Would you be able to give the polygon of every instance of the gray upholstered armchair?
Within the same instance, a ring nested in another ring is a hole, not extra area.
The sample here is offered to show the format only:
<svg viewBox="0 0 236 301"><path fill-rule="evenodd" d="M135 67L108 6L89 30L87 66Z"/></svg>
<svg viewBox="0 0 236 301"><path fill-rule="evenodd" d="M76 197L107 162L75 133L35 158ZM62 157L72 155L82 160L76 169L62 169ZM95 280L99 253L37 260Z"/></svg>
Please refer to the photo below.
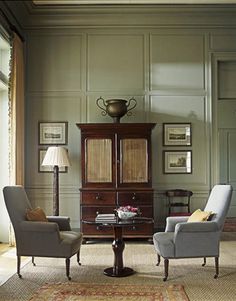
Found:
<svg viewBox="0 0 236 301"><path fill-rule="evenodd" d="M66 258L66 275L70 281L70 258L75 254L77 254L77 260L79 264L79 257L82 240L82 234L71 230L69 222L69 218L65 217L55 216L47 217L48 222L30 221L26 220L26 210L32 208L27 196L25 190L22 186L8 186L3 188L3 192L5 202L15 233L17 257L17 272L20 278L21 278L20 270L21 256L32 256L32 262L34 265L34 257L49 257Z"/></svg>
<svg viewBox="0 0 236 301"><path fill-rule="evenodd" d="M188 217L168 217L165 232L154 233L153 238L154 246L157 252L158 261L156 265L160 265L160 256L164 258L164 263L165 275L163 279L165 281L167 280L168 274L169 259L174 258L189 258L204 257L203 267L206 263L206 257L215 257L215 266L216 272L214 278L217 278L219 273L219 247L220 237L224 224L225 219L230 205L232 192L232 187L229 185L215 185L212 190L206 205L204 211L212 211L213 213L211 220L202 222L187 222Z"/></svg>

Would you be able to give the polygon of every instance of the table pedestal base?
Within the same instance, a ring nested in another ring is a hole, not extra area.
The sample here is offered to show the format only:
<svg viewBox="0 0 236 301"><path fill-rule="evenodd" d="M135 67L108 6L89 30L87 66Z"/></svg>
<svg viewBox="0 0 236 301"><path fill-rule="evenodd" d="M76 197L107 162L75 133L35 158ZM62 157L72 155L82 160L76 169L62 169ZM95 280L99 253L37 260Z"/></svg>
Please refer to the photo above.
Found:
<svg viewBox="0 0 236 301"><path fill-rule="evenodd" d="M120 270L117 270L117 271L112 267L108 268L107 267L104 271L104 273L106 276L115 277L124 277L134 274L135 272L134 270L128 267L125 267Z"/></svg>
<svg viewBox="0 0 236 301"><path fill-rule="evenodd" d="M123 238L122 231L122 227L118 225L114 225L113 227L114 235L114 240L112 244L112 246L114 254L114 263L113 267L106 268L103 273L107 276L114 277L125 277L131 275L135 273L134 270L128 267L124 267L123 264L123 251L125 247L125 244Z"/></svg>

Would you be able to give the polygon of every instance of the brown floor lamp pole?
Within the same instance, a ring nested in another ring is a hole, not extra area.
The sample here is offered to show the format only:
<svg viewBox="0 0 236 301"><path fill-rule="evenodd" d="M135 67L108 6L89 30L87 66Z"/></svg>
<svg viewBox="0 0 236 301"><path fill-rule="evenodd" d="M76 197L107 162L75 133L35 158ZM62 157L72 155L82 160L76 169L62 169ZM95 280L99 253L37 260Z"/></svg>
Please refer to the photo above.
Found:
<svg viewBox="0 0 236 301"><path fill-rule="evenodd" d="M59 216L59 168L56 164L53 168L53 215L55 216Z"/></svg>

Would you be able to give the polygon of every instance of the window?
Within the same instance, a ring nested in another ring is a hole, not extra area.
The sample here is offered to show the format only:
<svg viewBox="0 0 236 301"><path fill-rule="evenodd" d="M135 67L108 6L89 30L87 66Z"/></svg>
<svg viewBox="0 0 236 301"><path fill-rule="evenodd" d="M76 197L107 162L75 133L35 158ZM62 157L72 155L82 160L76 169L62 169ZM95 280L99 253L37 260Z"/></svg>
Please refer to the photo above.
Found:
<svg viewBox="0 0 236 301"><path fill-rule="evenodd" d="M9 185L9 151L8 144L9 146L8 117L8 109L9 104L8 97L8 82L9 72L10 50L10 45L0 34L0 167L0 192L4 186ZM1 211L0 220L0 241L7 242L9 234L9 221L4 202L2 192L0 195L0 213Z"/></svg>

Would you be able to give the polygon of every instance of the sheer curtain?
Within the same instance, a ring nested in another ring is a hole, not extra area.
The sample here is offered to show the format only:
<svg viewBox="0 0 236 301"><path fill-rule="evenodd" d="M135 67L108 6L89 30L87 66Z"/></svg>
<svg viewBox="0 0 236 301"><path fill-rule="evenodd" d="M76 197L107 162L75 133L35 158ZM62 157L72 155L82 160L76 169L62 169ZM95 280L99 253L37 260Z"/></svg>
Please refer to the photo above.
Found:
<svg viewBox="0 0 236 301"><path fill-rule="evenodd" d="M10 185L24 185L24 111L25 107L24 100L24 45L22 41L19 36L15 33L13 33L11 52L10 65L9 93L9 163ZM10 225L9 237L9 241L11 245L15 245L14 232Z"/></svg>

